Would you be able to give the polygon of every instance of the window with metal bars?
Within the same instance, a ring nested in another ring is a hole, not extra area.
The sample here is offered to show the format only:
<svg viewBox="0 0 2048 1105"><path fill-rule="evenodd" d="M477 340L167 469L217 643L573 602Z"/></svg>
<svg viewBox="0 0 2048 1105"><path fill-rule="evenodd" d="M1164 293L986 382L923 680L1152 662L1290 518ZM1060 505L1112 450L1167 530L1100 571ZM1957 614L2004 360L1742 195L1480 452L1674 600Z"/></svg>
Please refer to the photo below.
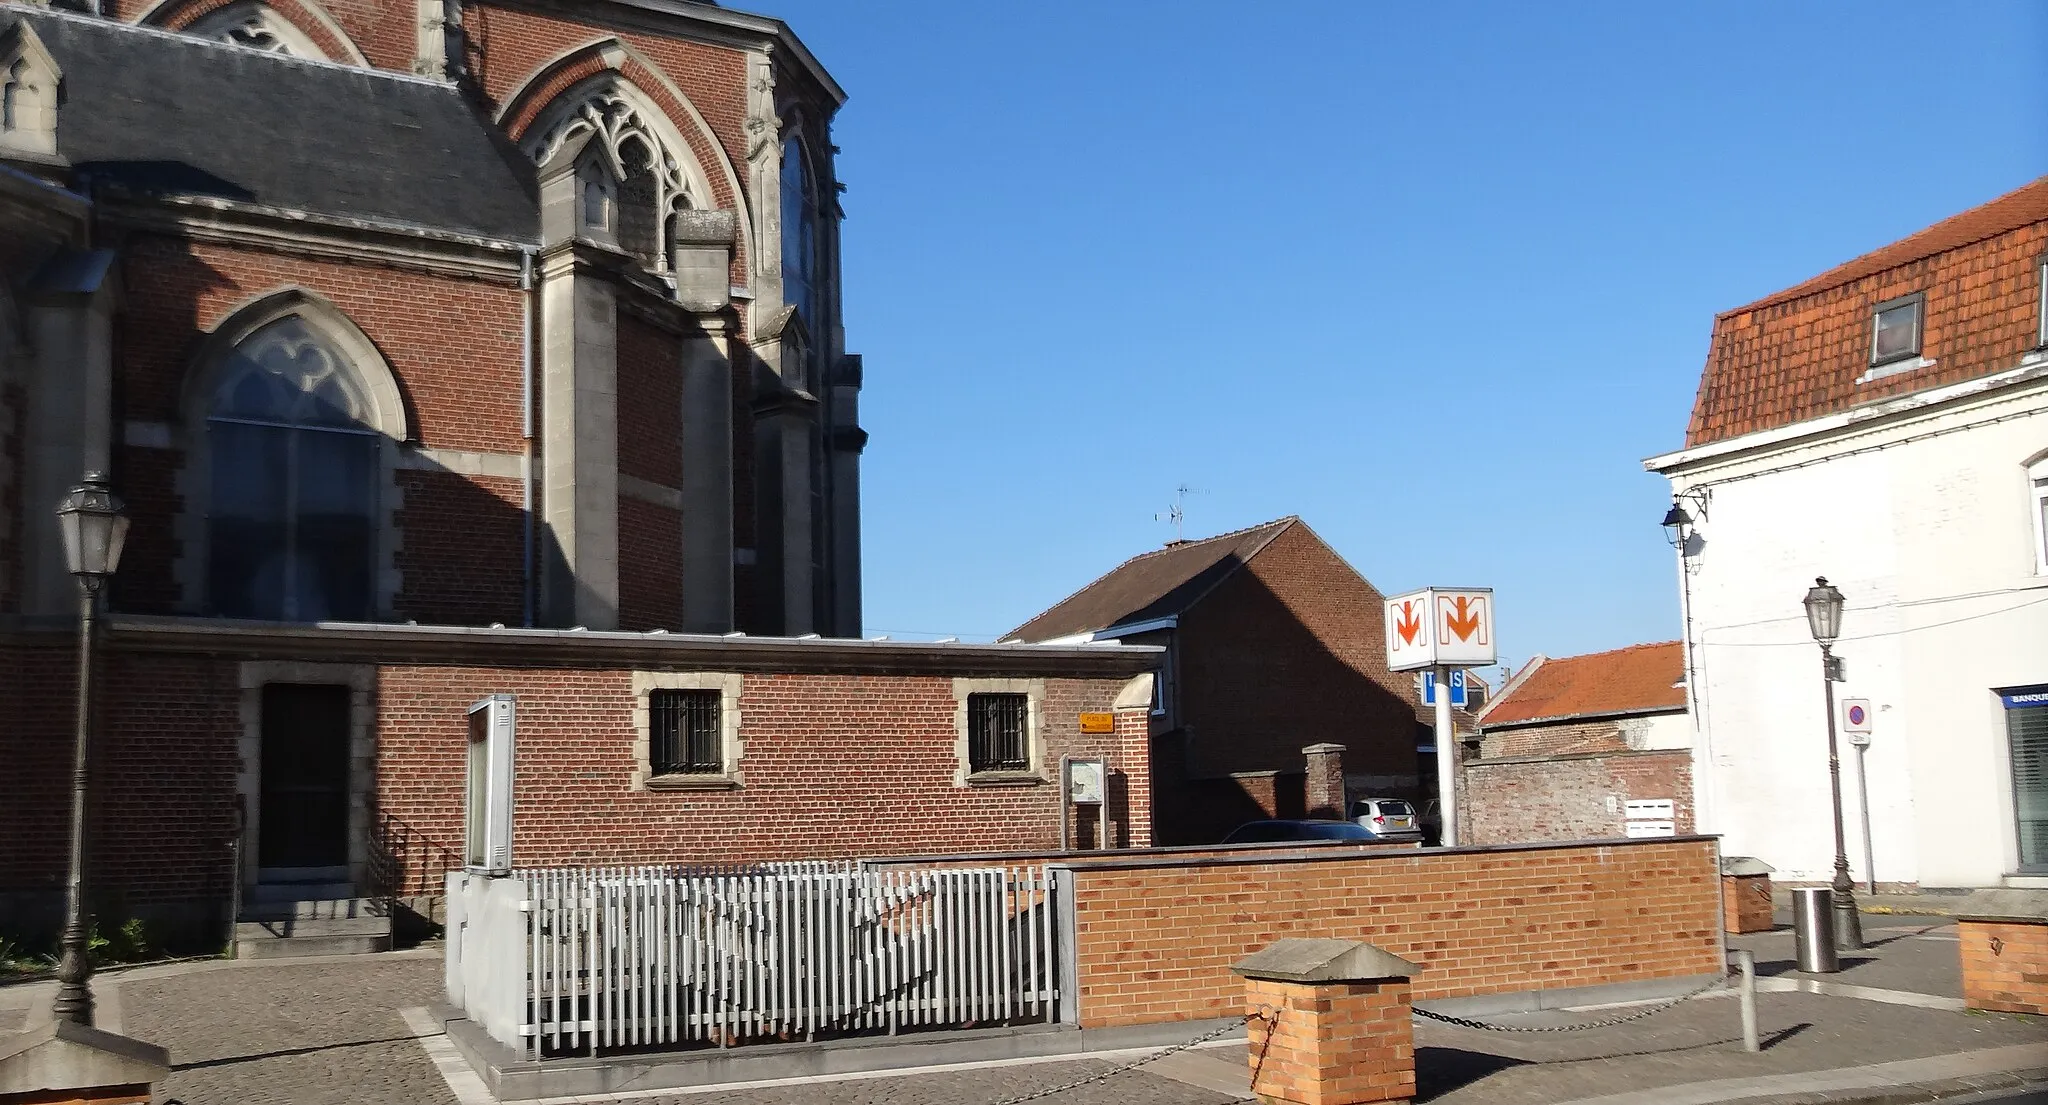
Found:
<svg viewBox="0 0 2048 1105"><path fill-rule="evenodd" d="M650 692L649 760L652 775L717 774L724 771L722 743L721 694L718 690L685 690L663 689Z"/></svg>
<svg viewBox="0 0 2048 1105"><path fill-rule="evenodd" d="M1028 735L1028 695L1020 693L972 693L967 701L970 772L1023 771L1030 769Z"/></svg>

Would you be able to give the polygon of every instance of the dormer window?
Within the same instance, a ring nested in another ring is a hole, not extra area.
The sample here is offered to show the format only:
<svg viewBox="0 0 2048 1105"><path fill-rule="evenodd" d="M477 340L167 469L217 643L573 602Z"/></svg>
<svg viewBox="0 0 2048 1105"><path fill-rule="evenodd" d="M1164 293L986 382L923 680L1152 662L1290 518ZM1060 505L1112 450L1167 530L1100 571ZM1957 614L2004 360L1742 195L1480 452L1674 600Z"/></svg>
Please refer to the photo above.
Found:
<svg viewBox="0 0 2048 1105"><path fill-rule="evenodd" d="M1871 364L1875 366L1910 358L1917 358L1921 352L1924 294L1915 294L1879 304L1874 310Z"/></svg>
<svg viewBox="0 0 2048 1105"><path fill-rule="evenodd" d="M2048 257L2044 257L2037 263L2037 348L2048 348Z"/></svg>

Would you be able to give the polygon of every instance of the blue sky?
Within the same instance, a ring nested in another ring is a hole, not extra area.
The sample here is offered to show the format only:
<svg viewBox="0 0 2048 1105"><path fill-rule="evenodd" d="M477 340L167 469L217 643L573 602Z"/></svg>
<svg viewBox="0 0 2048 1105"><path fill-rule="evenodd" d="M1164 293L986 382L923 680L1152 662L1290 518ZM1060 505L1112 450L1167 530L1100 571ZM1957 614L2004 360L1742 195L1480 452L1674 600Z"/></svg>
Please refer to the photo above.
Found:
<svg viewBox="0 0 2048 1105"><path fill-rule="evenodd" d="M756 5L788 20L852 95L838 122L849 349L866 355L864 495L867 633L991 639L1172 532L1155 518L1185 483L1190 537L1298 513L1383 591L1438 584L1495 586L1504 656L1563 655L1677 636L1676 577L1660 528L1666 489L1639 461L1680 445L1713 316L2048 173L2048 4L1545 5L897 3L784 0Z"/></svg>

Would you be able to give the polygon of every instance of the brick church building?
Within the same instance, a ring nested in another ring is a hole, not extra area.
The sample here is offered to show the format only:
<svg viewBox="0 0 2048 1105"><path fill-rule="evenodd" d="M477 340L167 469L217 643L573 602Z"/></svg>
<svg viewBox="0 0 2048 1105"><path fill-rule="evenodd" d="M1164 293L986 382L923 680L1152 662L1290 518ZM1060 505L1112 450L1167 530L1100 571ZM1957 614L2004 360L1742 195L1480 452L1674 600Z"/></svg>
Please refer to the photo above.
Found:
<svg viewBox="0 0 2048 1105"><path fill-rule="evenodd" d="M1142 736L1082 734L1078 713L1107 711L1153 666L1152 650L1110 647L932 646L860 641L860 358L844 348L833 118L845 93L783 22L692 0L58 0L0 5L0 739L12 791L0 812L0 912L42 908L62 866L76 606L52 511L86 472L104 472L133 519L125 556L108 589L94 819L94 885L140 912L217 914L234 886L297 885L305 895L361 896L385 866L417 888L463 846L464 710L481 696L513 694L521 716L517 852L534 862L755 858L866 850L1020 846L1053 841L1065 809L1046 782L1061 754L1104 754L1118 773L1144 772ZM1143 801L1108 812L1124 843L1148 839Z"/></svg>

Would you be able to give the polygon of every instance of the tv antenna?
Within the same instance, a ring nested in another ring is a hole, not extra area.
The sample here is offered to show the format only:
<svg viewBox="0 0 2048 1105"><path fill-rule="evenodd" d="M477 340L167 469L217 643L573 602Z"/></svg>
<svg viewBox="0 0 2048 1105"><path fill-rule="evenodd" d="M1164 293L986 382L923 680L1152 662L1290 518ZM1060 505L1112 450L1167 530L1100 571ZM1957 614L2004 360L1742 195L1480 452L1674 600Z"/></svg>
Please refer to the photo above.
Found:
<svg viewBox="0 0 2048 1105"><path fill-rule="evenodd" d="M1176 488L1174 503L1168 511L1154 515L1154 520L1170 522L1175 529L1174 545L1184 542L1185 500L1187 495L1205 493L1202 491L1183 484Z"/></svg>

